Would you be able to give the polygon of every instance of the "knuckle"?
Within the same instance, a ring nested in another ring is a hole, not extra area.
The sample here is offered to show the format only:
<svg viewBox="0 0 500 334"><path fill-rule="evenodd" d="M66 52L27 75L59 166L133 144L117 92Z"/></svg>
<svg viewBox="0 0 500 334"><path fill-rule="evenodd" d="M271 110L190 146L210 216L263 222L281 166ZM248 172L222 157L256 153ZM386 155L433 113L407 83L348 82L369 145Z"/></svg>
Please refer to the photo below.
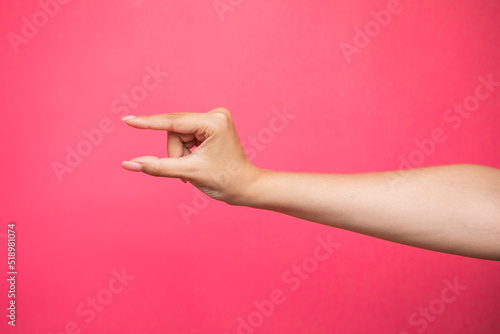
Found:
<svg viewBox="0 0 500 334"><path fill-rule="evenodd" d="M230 114L225 112L215 112L217 113L213 113L212 121L214 126L217 128L224 128L228 126L232 123L232 119Z"/></svg>
<svg viewBox="0 0 500 334"><path fill-rule="evenodd" d="M173 128L175 128L177 123L181 116L181 114L179 113L170 113L169 115L168 113L168 118Z"/></svg>
<svg viewBox="0 0 500 334"><path fill-rule="evenodd" d="M228 109L221 107L220 107L213 109L212 112L219 113L223 113L229 115L230 115L230 113Z"/></svg>
<svg viewBox="0 0 500 334"><path fill-rule="evenodd" d="M174 120L175 119L177 119L182 116L181 115L180 113L168 113L168 115L167 113L168 117Z"/></svg>

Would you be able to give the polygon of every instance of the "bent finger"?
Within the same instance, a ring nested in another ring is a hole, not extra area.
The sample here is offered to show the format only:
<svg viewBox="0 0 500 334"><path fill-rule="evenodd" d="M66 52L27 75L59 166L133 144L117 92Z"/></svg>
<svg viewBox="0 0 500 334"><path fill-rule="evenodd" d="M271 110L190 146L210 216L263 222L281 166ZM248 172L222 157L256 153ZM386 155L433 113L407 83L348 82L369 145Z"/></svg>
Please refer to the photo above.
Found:
<svg viewBox="0 0 500 334"><path fill-rule="evenodd" d="M190 142L194 142L194 138L195 138L193 134L182 134L171 131L167 131L167 154L169 158L179 158L183 156L189 155L191 153L188 148L186 144ZM187 183L187 180L183 178L180 178L182 182Z"/></svg>
<svg viewBox="0 0 500 334"><path fill-rule="evenodd" d="M168 131L167 134L167 156L170 158L178 158L183 156L184 143L178 134L172 131Z"/></svg>

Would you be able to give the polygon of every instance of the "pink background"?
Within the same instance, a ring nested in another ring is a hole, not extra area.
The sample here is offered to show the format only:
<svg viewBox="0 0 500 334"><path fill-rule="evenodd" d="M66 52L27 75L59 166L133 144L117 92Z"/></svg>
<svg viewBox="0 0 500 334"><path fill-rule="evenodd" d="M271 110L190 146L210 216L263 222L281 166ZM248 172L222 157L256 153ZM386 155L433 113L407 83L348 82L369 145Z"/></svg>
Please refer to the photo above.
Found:
<svg viewBox="0 0 500 334"><path fill-rule="evenodd" d="M371 41L347 61L340 48L341 43L354 44L356 26L361 28L374 19L370 12L387 9L388 1L232 1L231 9L219 15L211 0L185 1L125 1L73 1L61 5L45 23L38 2L1 1L0 99L2 103L1 153L2 161L0 231L2 277L6 277L6 232L8 221L18 222L17 327L6 325L7 285L1 280L2 333L365 333L500 333L500 264L411 248L269 212L236 207L197 197L195 189L177 180L154 178L121 170L120 161L143 155L165 155L166 133L134 130L124 125L112 104L124 94L139 93L148 66L170 74L129 113L204 112L220 106L231 110L242 141L265 132L276 110L285 109L296 117L258 151L253 162L263 168L305 172L356 173L399 169L400 159L419 156L416 140L430 139L433 129L442 128L447 139L426 156L420 166L473 162L500 168L500 86L467 118L445 121L446 111L475 93L479 76L500 81L500 3L496 1L403 1L388 25L372 33ZM294 292L281 276L313 254L318 238L329 237L340 245ZM112 130L102 136L77 166L58 180L52 163L66 164L67 148L86 150L83 130L97 129L102 119L110 119ZM276 288L287 298L258 327L238 331L239 317L246 320L257 309L252 302L267 299ZM442 290L455 279L466 288L431 320L410 323L410 317L421 308L438 307ZM21 36L25 17L33 23L33 17L39 20L38 32L14 48L9 33ZM91 321L76 310L90 297L107 302ZM134 278L118 293L109 294L109 283L119 286L111 272L123 270ZM188 205L196 210L187 223L179 209Z"/></svg>

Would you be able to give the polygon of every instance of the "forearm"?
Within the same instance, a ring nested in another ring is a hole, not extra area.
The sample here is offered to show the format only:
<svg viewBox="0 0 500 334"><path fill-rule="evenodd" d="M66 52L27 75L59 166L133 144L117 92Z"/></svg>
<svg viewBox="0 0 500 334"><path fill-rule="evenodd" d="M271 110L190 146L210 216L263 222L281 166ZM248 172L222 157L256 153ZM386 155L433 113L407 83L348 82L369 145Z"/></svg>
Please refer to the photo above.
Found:
<svg viewBox="0 0 500 334"><path fill-rule="evenodd" d="M345 175L290 173L261 170L260 176L252 186L241 205L279 212L299 218L356 232L391 241L433 250L479 258L500 260L500 171L494 168L472 165L453 165L394 172Z"/></svg>
<svg viewBox="0 0 500 334"><path fill-rule="evenodd" d="M135 128L167 131L167 158L148 156L138 157L122 163L124 169L156 176L179 178L189 182L212 198L234 205L242 205L279 212L300 218L396 242L439 251L480 258L500 260L500 171L493 168L471 165L459 165L427 168L408 171L349 175L335 175L284 173L260 170L251 163L240 142L230 112L223 108L217 108L207 113L174 113L146 116L126 116L123 121Z"/></svg>

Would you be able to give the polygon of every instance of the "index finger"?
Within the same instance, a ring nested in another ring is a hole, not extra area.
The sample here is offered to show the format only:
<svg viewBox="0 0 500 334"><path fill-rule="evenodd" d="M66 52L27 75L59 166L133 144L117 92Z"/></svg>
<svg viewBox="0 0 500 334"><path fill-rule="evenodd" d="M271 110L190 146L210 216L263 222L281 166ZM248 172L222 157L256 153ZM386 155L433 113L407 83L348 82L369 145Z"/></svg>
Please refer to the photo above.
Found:
<svg viewBox="0 0 500 334"><path fill-rule="evenodd" d="M194 133L201 128L209 123L208 115L204 113L167 113L165 114L134 116L126 116L122 118L125 123L135 128L144 129L148 129L170 131L181 133Z"/></svg>

